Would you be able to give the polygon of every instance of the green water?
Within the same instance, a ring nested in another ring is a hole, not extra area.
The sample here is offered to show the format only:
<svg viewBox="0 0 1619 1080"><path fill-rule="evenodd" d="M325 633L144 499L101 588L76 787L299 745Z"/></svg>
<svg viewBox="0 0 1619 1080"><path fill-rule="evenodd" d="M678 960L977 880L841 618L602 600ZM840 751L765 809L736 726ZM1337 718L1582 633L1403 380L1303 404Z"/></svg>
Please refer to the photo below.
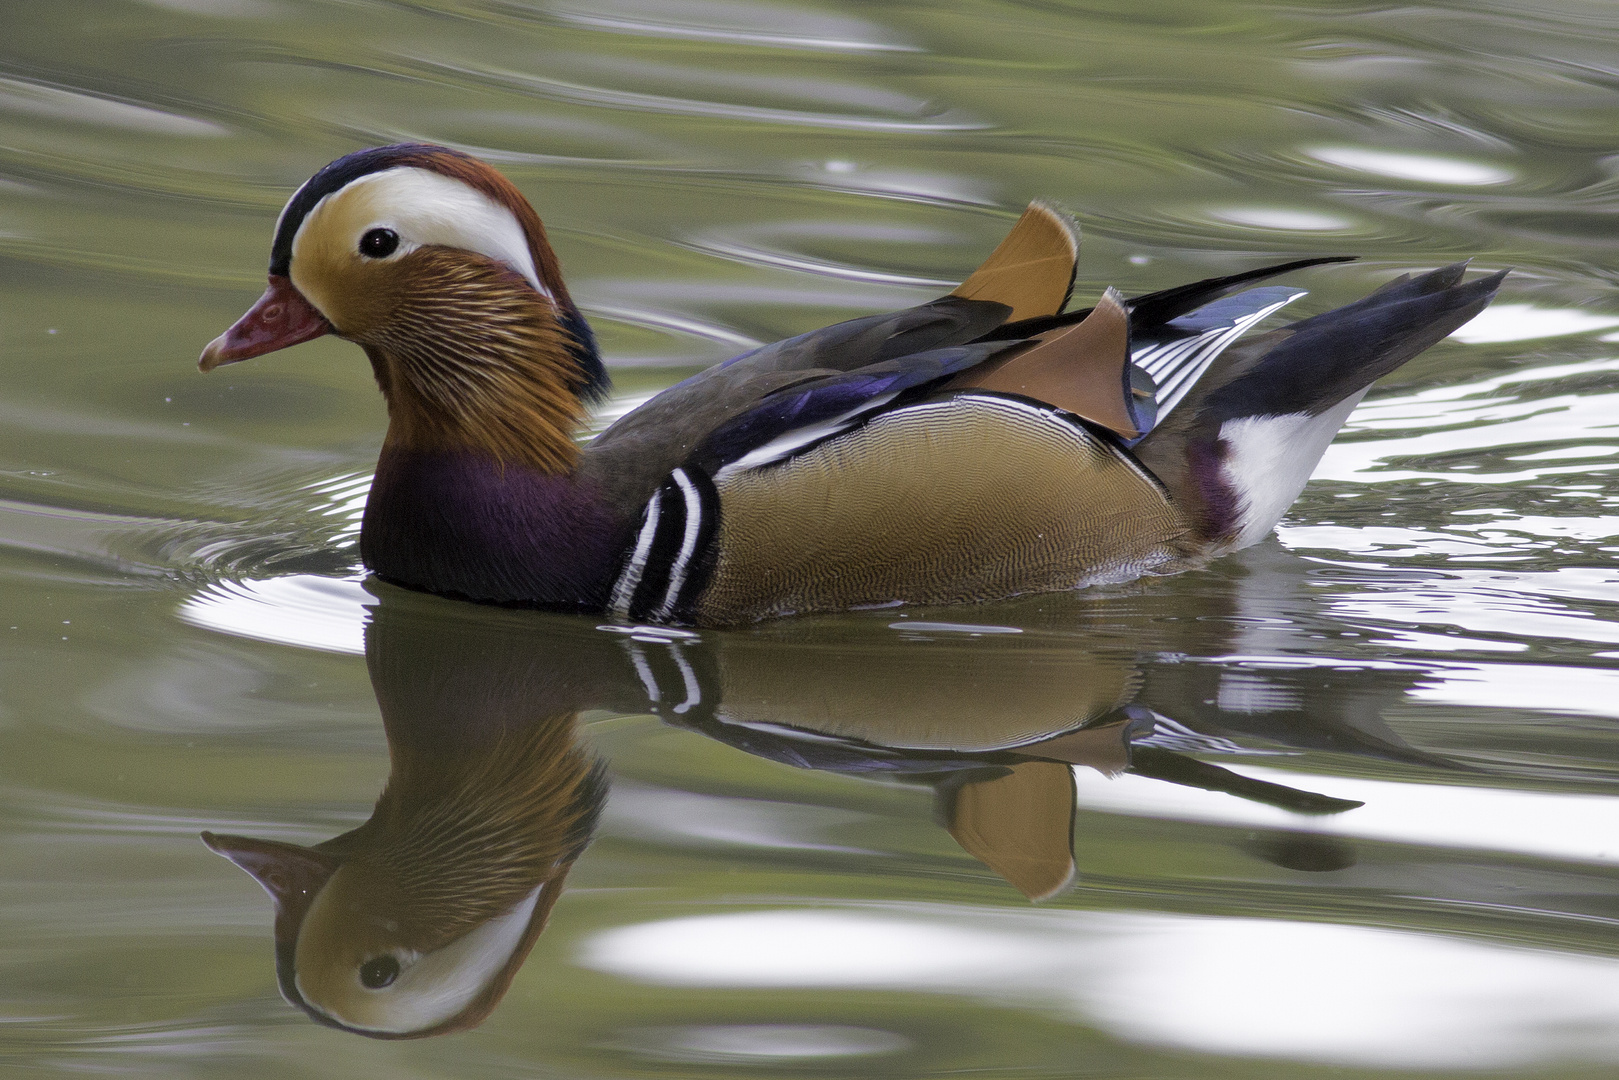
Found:
<svg viewBox="0 0 1619 1080"><path fill-rule="evenodd" d="M0 1060L8 1075L502 1077L1040 1076L1118 1078L1600 1077L1619 1063L1619 552L1618 303L1610 296L1619 191L1619 17L1608 3L854 3L723 0L350 0L11 0L0 8L0 712ZM1061 201L1085 228L1078 302L1113 284L1131 294L1300 254L1353 253L1361 262L1294 275L1308 312L1353 299L1398 272L1471 256L1480 269L1516 266L1493 312L1374 389L1273 539L1201 573L1120 590L945 611L880 611L693 636L617 633L588 620L477 609L363 583L353 542L385 415L359 351L331 338L201 377L195 355L259 295L275 213L310 172L348 150L407 138L459 146L498 164L535 203L614 372L616 409L752 343L931 298L972 270L1031 197ZM398 765L486 761L479 723L498 712L606 761L612 788L597 830L504 998L475 1030L420 1042L381 1042L316 1025L277 994L270 900L197 838L202 830L310 845L360 826ZM1088 741L1034 745L1088 722Z"/></svg>

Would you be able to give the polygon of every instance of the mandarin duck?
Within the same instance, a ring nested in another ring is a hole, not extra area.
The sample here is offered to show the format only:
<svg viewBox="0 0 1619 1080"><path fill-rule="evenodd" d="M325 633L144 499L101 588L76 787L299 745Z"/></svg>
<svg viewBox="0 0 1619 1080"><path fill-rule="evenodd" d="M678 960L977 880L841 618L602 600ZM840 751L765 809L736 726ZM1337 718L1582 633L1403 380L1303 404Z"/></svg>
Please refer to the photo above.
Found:
<svg viewBox="0 0 1619 1080"><path fill-rule="evenodd" d="M395 606L379 613L366 631L367 661L389 744L391 773L368 822L315 846L205 831L204 842L255 878L273 899L276 970L282 996L322 1024L377 1038L406 1038L446 1034L476 1026L498 1005L547 922L572 866L589 842L607 797L605 766L578 745L577 713L595 694L580 698L581 665L549 657L514 628L424 614Z"/></svg>
<svg viewBox="0 0 1619 1080"><path fill-rule="evenodd" d="M265 295L201 354L204 371L331 333L362 346L387 403L389 424L361 526L361 558L377 578L420 591L490 603L605 614L631 621L716 626L813 611L981 601L1180 572L1263 539L1298 495L1325 448L1372 382L1451 333L1490 303L1505 271L1463 283L1464 263L1392 281L1362 300L1237 344L1238 336L1304 292L1245 284L1343 257L1305 259L1126 299L1110 288L1091 308L1066 313L1080 240L1074 223L1054 206L1033 203L982 266L948 296L907 310L844 322L753 350L668 388L582 446L580 426L609 383L589 327L570 297L540 220L519 190L486 163L441 146L403 144L358 151L325 166L293 194L276 223Z"/></svg>

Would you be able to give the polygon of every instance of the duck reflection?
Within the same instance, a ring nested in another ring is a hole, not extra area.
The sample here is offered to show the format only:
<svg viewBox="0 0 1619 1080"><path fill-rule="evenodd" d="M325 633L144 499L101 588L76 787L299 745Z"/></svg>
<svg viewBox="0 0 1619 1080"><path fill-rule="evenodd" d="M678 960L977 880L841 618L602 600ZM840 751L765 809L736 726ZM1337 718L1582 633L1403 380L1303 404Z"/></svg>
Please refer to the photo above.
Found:
<svg viewBox="0 0 1619 1080"><path fill-rule="evenodd" d="M419 612L383 609L367 628L367 662L385 726L391 756L391 774L368 822L347 833L311 847L205 832L204 841L257 879L275 900L276 965L282 995L322 1023L382 1038L439 1035L478 1025L497 1004L546 923L571 866L588 842L606 797L605 769L577 744L577 671L537 648L533 637L466 620L424 619Z"/></svg>
<svg viewBox="0 0 1619 1080"><path fill-rule="evenodd" d="M1145 661L1119 626L1097 625L1074 637L1076 608L1017 611L1019 627L912 620L887 623L885 635L839 633L835 623L780 623L743 635L712 635L704 639L644 627L623 636L655 715L757 756L803 768L927 785L935 792L935 815L960 846L1033 901L1049 899L1073 880L1074 765L1114 776L1127 772L1172 783L1225 793L1303 814L1333 814L1362 805L1249 777L1192 756L1236 752L1241 748L1223 735L1200 732L1143 703L1148 676L1169 665ZM1177 689L1198 694L1222 669L1211 665L1201 678L1182 679ZM1040 622L1064 624L1069 640L1032 632ZM1331 721L1314 715L1308 734ZM1152 621L1130 618L1136 630Z"/></svg>
<svg viewBox="0 0 1619 1080"><path fill-rule="evenodd" d="M351 832L313 846L205 833L205 842L255 877L274 898L277 972L284 996L323 1023L383 1039L443 1034L476 1025L494 1008L527 956L595 826L607 793L603 769L578 742L582 710L647 713L750 754L792 766L928 787L941 824L963 849L1033 901L1052 897L1074 879L1075 766L1212 790L1308 815L1334 814L1362 805L1242 775L1213 762L1230 753L1325 749L1423 765L1446 764L1405 744L1381 719L1382 708L1405 693L1419 674L1395 666L1247 665L1232 656L1286 656L1314 638L1308 590L1287 579L1306 565L1273 549L1197 586L972 609L973 622L932 622L916 612L869 613L763 624L743 631L699 634L524 612L465 609L378 585L366 638L367 662L390 746L392 773L369 821ZM1283 831L1248 838L1244 851L1291 870L1329 872L1356 861L1349 842Z"/></svg>

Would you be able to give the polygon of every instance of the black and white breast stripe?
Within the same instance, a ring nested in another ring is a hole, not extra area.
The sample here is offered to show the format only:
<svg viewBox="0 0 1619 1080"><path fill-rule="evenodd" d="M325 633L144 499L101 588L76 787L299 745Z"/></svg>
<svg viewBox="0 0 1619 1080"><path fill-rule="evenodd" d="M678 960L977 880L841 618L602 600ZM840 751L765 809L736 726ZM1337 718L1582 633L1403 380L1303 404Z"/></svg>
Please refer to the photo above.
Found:
<svg viewBox="0 0 1619 1080"><path fill-rule="evenodd" d="M614 585L609 606L610 613L623 618L677 621L687 612L705 584L712 540L718 520L718 496L710 479L700 470L675 469L648 501L640 530L624 567Z"/></svg>

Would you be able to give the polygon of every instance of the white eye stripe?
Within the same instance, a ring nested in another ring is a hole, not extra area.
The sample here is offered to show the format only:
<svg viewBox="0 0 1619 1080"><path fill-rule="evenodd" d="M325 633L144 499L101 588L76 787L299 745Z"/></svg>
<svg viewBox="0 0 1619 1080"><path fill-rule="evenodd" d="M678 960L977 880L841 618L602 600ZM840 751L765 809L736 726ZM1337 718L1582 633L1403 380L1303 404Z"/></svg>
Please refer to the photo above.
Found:
<svg viewBox="0 0 1619 1080"><path fill-rule="evenodd" d="M539 278L527 237L515 214L507 207L459 181L420 167L398 167L363 176L320 200L305 217L292 244L294 262L310 228L337 228L354 234L343 241L355 252L362 236L372 228L390 228L401 237L393 258L427 245L442 245L475 252L505 264L522 275L538 291L549 298L553 295Z"/></svg>

